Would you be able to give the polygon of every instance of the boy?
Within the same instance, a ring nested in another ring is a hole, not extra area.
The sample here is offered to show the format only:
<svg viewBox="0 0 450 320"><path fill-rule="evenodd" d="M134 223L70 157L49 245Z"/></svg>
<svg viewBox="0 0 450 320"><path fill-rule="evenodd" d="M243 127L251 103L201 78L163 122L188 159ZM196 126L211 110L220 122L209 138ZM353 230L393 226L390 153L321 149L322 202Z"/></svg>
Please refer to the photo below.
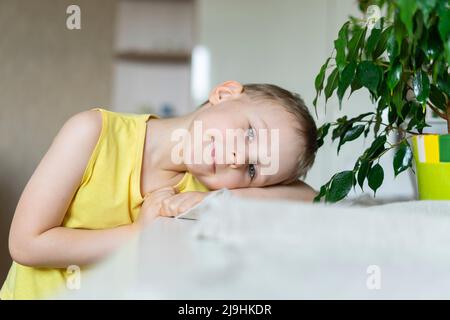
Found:
<svg viewBox="0 0 450 320"><path fill-rule="evenodd" d="M0 294L1 299L31 299L51 297L64 285L67 276L65 270L70 265L87 266L99 261L127 240L138 233L141 228L159 215L174 216L185 211L203 199L208 191L226 187L239 196L283 198L311 201L316 192L297 178L304 176L313 163L316 151L317 132L313 119L299 96L273 85L242 85L235 81L228 81L215 87L211 92L208 101L192 113L177 118L161 119L152 115L134 115L117 113L98 108L75 115L63 126L25 188L17 206L10 232L9 248L14 261Z"/></svg>

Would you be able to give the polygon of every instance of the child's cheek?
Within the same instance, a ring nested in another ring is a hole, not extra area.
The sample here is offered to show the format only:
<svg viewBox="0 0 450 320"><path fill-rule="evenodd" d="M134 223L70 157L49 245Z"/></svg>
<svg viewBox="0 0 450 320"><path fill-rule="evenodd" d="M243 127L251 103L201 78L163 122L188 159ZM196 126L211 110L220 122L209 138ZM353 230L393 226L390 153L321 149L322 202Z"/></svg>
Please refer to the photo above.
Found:
<svg viewBox="0 0 450 320"><path fill-rule="evenodd" d="M245 187L244 183L245 183L244 179L243 179L241 171L237 169L232 169L230 168L225 172L220 175L215 177L217 182L223 186L220 187L226 187L231 189Z"/></svg>

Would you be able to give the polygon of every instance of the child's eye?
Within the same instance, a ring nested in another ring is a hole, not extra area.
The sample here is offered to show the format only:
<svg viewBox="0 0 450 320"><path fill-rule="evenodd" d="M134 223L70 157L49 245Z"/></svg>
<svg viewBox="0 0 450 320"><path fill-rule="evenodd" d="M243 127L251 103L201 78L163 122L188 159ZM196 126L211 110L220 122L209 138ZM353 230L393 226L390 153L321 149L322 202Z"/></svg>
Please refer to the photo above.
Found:
<svg viewBox="0 0 450 320"><path fill-rule="evenodd" d="M256 169L254 164L249 164L248 168L248 172L251 179L252 180L253 180L256 174Z"/></svg>
<svg viewBox="0 0 450 320"><path fill-rule="evenodd" d="M255 130L250 126L247 130L247 136L249 139L249 141L252 141L254 138L255 134Z"/></svg>

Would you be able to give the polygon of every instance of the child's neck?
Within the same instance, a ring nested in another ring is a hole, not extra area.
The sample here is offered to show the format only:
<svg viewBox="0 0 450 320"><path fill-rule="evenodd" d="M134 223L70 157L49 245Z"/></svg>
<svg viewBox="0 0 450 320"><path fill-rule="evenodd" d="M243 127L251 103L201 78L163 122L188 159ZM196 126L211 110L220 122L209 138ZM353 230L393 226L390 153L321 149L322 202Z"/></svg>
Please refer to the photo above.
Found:
<svg viewBox="0 0 450 320"><path fill-rule="evenodd" d="M174 131L178 129L188 129L196 113L194 112L187 115L173 118L157 119L152 118L147 123L146 139L145 140L143 153L141 179L142 191L149 191L144 189L152 188L155 184L155 180L168 180L166 181L157 181L156 184L161 184L162 188L166 183L173 184L173 179L178 180L187 169L184 163L178 164L171 160L171 156L172 150L180 141L171 141L171 136Z"/></svg>

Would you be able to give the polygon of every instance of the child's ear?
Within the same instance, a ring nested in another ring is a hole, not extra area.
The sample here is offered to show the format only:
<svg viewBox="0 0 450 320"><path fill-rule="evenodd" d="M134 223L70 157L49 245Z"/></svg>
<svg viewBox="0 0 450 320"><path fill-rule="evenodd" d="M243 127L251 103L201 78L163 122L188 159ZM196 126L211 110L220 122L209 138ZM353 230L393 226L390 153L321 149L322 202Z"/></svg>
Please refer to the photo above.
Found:
<svg viewBox="0 0 450 320"><path fill-rule="evenodd" d="M230 99L234 99L238 97L242 94L243 90L243 86L238 81L230 80L216 86L211 92L209 96L209 102L213 105L217 104L223 101Z"/></svg>

